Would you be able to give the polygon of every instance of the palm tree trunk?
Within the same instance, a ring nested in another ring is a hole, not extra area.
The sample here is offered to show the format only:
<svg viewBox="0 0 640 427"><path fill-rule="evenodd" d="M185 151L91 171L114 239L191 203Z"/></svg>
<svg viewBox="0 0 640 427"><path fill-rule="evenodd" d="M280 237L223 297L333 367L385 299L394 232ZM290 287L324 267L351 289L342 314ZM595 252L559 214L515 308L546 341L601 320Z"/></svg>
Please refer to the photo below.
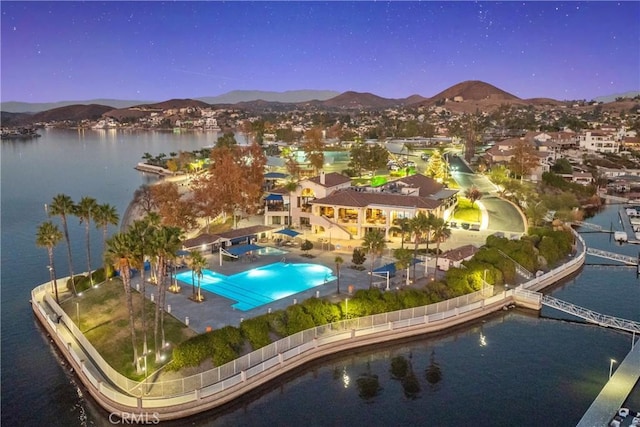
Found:
<svg viewBox="0 0 640 427"><path fill-rule="evenodd" d="M121 273L125 290L125 292L130 321L130 331L133 351L134 359L134 364L136 368L136 372L140 372L140 362L138 356L137 343L135 331L135 318L133 306L130 275L129 266L125 266L121 269Z"/></svg>
<svg viewBox="0 0 640 427"><path fill-rule="evenodd" d="M85 226L86 234L87 256L87 260L88 272L90 280L90 285L93 286L93 281L91 263L90 237L90 221L88 217Z"/></svg>
<svg viewBox="0 0 640 427"><path fill-rule="evenodd" d="M141 274L141 316L142 320L143 340L143 354L147 355L148 349L147 337L146 306L146 295L145 276L144 255L142 259Z"/></svg>
<svg viewBox="0 0 640 427"><path fill-rule="evenodd" d="M413 272L414 282L416 279L416 269L417 261L416 263L417 256L417 252L419 243L419 239L418 236L416 236L414 244L414 248L413 265Z"/></svg>
<svg viewBox="0 0 640 427"><path fill-rule="evenodd" d="M59 298L57 282L55 271L53 252L53 247L47 247L49 259L50 273L50 278L52 282L54 288L55 296L56 303L59 304Z"/></svg>
<svg viewBox="0 0 640 427"><path fill-rule="evenodd" d="M69 272L71 280L72 290L73 295L77 295L75 285L75 281L73 269L72 253L70 244L70 240L68 231L67 220L65 215L61 215L61 219L62 221L65 238L67 245Z"/></svg>
<svg viewBox="0 0 640 427"><path fill-rule="evenodd" d="M160 290L162 284L164 275L163 276L164 263L162 258L160 257L157 262L156 269L157 283L157 292L158 296L156 302L154 322L154 346L156 354L156 362L160 362L160 348L158 339L160 322L161 297Z"/></svg>

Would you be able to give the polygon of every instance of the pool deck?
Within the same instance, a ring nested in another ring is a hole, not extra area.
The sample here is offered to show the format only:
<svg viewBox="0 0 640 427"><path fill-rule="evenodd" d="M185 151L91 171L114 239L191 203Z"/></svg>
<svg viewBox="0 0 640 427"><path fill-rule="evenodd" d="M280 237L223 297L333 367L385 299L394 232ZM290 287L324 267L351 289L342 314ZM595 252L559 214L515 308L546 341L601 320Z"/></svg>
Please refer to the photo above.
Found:
<svg viewBox="0 0 640 427"><path fill-rule="evenodd" d="M236 301L202 290L206 300L198 304L188 299L192 291L190 285L179 282L181 288L179 293L166 292L166 301L170 314L184 323L189 317L189 327L198 333L206 331L208 327L218 329L228 325L238 326L242 320L268 313L269 308L273 311L284 309L293 303L295 299L299 302L314 296L327 297L332 301L337 302L349 297L348 288L352 284L355 290L368 289L370 281L368 273L369 259L365 263L366 271L351 269L351 251L333 251L314 249L308 252L315 258L303 257L301 249L293 247L283 247L288 253L284 255L263 255L252 261L245 257L235 261L224 261L220 267L218 254L207 254L206 258L208 262L207 269L229 276L257 267L282 261L283 257L288 263L314 263L328 266L335 273L335 256L341 256L344 261L340 269L340 294L336 293L337 282L333 280L299 293L247 311L236 310L232 306ZM147 282L146 291L147 297L157 292L156 286ZM417 270L418 280L424 277L424 264L419 264ZM132 286L136 287L140 282L140 274L132 277ZM374 277L374 283L385 279ZM395 282L401 280L398 276L390 281ZM383 263L378 259L375 266L379 266ZM392 261L385 259L385 263ZM178 272L186 270L181 268Z"/></svg>

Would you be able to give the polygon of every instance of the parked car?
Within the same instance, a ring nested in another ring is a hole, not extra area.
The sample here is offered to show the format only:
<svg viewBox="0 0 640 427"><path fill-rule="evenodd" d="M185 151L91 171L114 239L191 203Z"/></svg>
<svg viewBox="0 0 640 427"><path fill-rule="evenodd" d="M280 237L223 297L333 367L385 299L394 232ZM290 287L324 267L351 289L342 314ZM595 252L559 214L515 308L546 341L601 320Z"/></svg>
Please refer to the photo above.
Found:
<svg viewBox="0 0 640 427"><path fill-rule="evenodd" d="M420 157L422 161L426 161L431 157L426 153L422 153Z"/></svg>
<svg viewBox="0 0 640 427"><path fill-rule="evenodd" d="M409 160L404 163L404 167L414 167L414 168L416 167L416 163L413 161Z"/></svg>

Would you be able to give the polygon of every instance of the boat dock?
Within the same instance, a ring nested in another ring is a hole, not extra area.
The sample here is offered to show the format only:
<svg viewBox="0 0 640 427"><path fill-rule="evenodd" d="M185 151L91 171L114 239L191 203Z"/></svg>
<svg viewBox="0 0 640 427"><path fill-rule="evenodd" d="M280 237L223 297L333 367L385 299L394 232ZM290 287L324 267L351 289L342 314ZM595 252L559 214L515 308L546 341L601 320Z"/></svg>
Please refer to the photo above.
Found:
<svg viewBox="0 0 640 427"><path fill-rule="evenodd" d="M633 345L631 350L619 366L615 370L613 374L577 425L577 427L595 427L608 426L618 411L622 406L640 377L640 341Z"/></svg>

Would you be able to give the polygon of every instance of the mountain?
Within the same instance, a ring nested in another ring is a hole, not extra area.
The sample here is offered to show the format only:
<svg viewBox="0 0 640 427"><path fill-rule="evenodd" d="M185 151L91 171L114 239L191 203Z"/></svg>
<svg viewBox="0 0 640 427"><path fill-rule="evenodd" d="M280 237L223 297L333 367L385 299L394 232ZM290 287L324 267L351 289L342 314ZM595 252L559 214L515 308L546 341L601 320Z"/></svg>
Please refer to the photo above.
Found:
<svg viewBox="0 0 640 427"><path fill-rule="evenodd" d="M633 98L639 95L640 95L640 91L629 91L629 92L613 94L604 96L601 96L594 98L594 101L607 103L615 101L618 98Z"/></svg>
<svg viewBox="0 0 640 427"><path fill-rule="evenodd" d="M25 113L34 113L72 105L88 105L92 104L112 106L112 108L126 108L132 106L153 102L155 101L145 101L106 99L92 99L94 100L76 101L63 101L51 103L31 103L11 101L0 103L0 110L4 112Z"/></svg>
<svg viewBox="0 0 640 427"><path fill-rule="evenodd" d="M313 100L318 100L322 101L337 96L339 92L324 90L297 90L280 92L264 91L236 90L218 96L210 97L201 97L195 99L211 104L235 104L241 102L248 102L260 100L269 102L292 103L296 103L305 102Z"/></svg>
<svg viewBox="0 0 640 427"><path fill-rule="evenodd" d="M521 99L509 93L490 84L480 81L466 81L457 84L431 97L431 100L436 101L446 99L452 100L456 97L462 97L463 100L479 101L488 99L495 100L502 100L506 101L515 100Z"/></svg>
<svg viewBox="0 0 640 427"><path fill-rule="evenodd" d="M205 108L210 107L210 105L200 100L190 99L173 99L165 101L151 104L134 105L132 109L159 109L163 110L170 109L175 109L192 107Z"/></svg>
<svg viewBox="0 0 640 427"><path fill-rule="evenodd" d="M56 108L41 112L28 116L28 121L31 123L46 122L72 120L72 121L91 120L97 120L101 118L103 114L114 109L110 106L94 104L88 105L72 105Z"/></svg>
<svg viewBox="0 0 640 427"><path fill-rule="evenodd" d="M367 109L371 108L376 109L387 108L403 104L400 100L384 98L370 93L364 93L349 91L341 94L333 98L323 101L321 104L326 107L345 109Z"/></svg>

